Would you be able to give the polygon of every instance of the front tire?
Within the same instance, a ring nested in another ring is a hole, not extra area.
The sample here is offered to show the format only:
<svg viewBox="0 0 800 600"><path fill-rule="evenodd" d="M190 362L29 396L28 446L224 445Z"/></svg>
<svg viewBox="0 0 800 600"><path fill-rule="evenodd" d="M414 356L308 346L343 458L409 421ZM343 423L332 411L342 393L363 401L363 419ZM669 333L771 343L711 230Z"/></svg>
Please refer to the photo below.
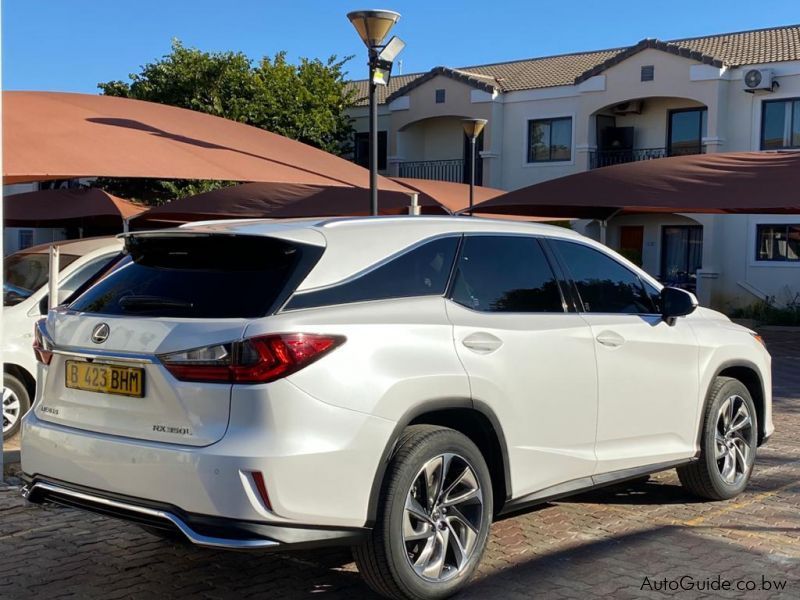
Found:
<svg viewBox="0 0 800 600"><path fill-rule="evenodd" d="M725 377L717 377L711 387L704 417L699 460L677 469L680 481L687 490L700 497L712 500L726 500L739 495L746 487L751 476L757 448L757 415L752 397L745 385L736 379Z"/></svg>
<svg viewBox="0 0 800 600"><path fill-rule="evenodd" d="M435 599L448 597L462 588L475 571L485 550L493 511L492 487L489 472L481 452L467 437L451 429L427 425L415 425L407 428L401 437L383 482L375 527L365 544L353 549L357 566L370 587L383 596L398 599Z"/></svg>
<svg viewBox="0 0 800 600"><path fill-rule="evenodd" d="M22 417L30 408L30 397L27 389L23 382L13 375L8 373L4 373L4 385L2 397L3 439L8 439L17 433L20 427Z"/></svg>

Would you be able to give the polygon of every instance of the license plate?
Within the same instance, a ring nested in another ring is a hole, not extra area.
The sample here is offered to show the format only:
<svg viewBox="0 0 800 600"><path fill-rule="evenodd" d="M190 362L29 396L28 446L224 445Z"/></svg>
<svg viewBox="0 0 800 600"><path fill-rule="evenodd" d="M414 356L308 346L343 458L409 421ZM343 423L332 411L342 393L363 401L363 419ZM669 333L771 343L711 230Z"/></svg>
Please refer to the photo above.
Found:
<svg viewBox="0 0 800 600"><path fill-rule="evenodd" d="M67 360L65 364L65 386L69 388L86 391L136 397L143 397L144 385L144 370L140 368L88 362Z"/></svg>

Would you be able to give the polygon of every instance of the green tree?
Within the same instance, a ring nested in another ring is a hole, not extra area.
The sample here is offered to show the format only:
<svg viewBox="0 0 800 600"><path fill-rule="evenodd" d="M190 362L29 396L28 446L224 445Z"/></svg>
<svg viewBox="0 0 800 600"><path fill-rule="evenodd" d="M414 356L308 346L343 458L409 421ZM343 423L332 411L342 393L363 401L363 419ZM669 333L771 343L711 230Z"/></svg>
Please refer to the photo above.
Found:
<svg viewBox="0 0 800 600"><path fill-rule="evenodd" d="M353 92L345 83L343 67L350 58L340 59L334 56L325 61L303 58L296 65L288 62L284 51L255 62L241 52L205 52L184 46L175 39L170 53L159 60L144 65L139 72L131 74L128 82L116 80L97 84L103 94L161 103L204 112L268 130L339 155L350 152L353 130L345 109L353 103ZM156 204L175 198L210 190L234 182L136 180L101 178L96 184L112 193Z"/></svg>

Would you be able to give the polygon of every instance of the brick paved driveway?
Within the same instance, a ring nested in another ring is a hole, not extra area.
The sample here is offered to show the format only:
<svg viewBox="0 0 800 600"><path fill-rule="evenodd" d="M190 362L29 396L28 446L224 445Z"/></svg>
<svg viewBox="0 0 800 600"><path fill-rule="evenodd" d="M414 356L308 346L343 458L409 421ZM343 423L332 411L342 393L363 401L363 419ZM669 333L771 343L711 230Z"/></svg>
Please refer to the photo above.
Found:
<svg viewBox="0 0 800 600"><path fill-rule="evenodd" d="M731 502L700 503L683 493L672 471L654 477L649 482L608 489L543 506L538 510L496 523L479 577L462 597L473 598L616 598L715 597L800 598L800 340L796 334L773 334L768 338L775 361L775 419L778 433L760 452L749 491ZM347 551L334 550L275 555L215 552L162 542L133 526L65 508L25 506L15 487L0 488L0 598L271 598L309 597L312 593L328 599L373 597L360 580ZM716 577L758 587L755 591L656 591L657 586L686 575L699 583ZM761 590L763 580L787 581L785 590Z"/></svg>

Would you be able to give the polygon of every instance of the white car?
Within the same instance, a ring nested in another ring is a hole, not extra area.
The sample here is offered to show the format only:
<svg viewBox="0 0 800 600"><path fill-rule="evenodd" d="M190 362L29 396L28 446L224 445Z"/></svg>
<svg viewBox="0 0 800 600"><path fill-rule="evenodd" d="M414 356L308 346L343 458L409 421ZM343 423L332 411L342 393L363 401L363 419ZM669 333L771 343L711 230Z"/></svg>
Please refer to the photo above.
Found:
<svg viewBox="0 0 800 600"><path fill-rule="evenodd" d="M36 360L32 349L34 325L47 311L50 243L28 248L4 257L3 356L4 366L4 384L2 400L4 438L10 437L18 431L22 415L29 409L36 385ZM74 292L123 249L122 241L112 237L53 242L60 248L60 278L59 295L63 300Z"/></svg>
<svg viewBox="0 0 800 600"><path fill-rule="evenodd" d="M684 486L701 497L720 500L740 494L750 478L757 447L772 434L770 356L757 336L716 312L699 307L689 292L668 288L605 247L560 227L462 217L398 217L207 223L181 229L128 235L126 261L68 305L51 311L38 328L37 349L45 382L23 424L22 457L26 496L33 502L52 500L131 520L161 535L178 535L202 546L238 549L277 549L324 544L353 544L358 567L375 591L393 598L442 598L463 587L480 561L493 517L576 492L676 467Z"/></svg>

